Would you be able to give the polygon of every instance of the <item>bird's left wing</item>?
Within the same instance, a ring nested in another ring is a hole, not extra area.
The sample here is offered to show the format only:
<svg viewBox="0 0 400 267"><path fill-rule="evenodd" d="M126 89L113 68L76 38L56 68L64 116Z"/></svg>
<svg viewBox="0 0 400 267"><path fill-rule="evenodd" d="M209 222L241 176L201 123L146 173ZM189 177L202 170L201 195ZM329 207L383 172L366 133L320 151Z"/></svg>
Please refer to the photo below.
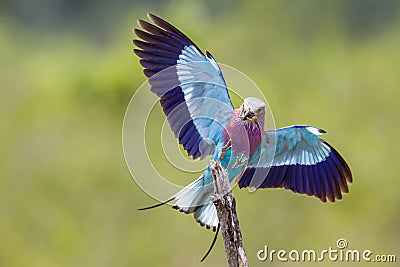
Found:
<svg viewBox="0 0 400 267"><path fill-rule="evenodd" d="M133 40L134 44L141 49L134 49L135 53L141 58L140 62L144 68L144 74L148 77L152 92L160 97L160 103L174 133L190 156L203 158L212 153L221 135L221 131L230 118L233 108L223 76L217 63L210 53L205 54L185 35L169 23L153 15L148 14L149 19L156 25L140 20L138 22L142 29L134 29L135 34L142 40Z"/></svg>
<svg viewBox="0 0 400 267"><path fill-rule="evenodd" d="M318 136L326 132L313 126L292 126L271 131L267 131L262 144L259 148L249 160L249 166L241 177L238 183L239 187L273 188L280 187L286 188L298 193L316 196L324 202L328 199L333 202L337 199L342 199L342 193L348 193L348 183L352 183L352 174L347 164L338 152L326 142Z"/></svg>

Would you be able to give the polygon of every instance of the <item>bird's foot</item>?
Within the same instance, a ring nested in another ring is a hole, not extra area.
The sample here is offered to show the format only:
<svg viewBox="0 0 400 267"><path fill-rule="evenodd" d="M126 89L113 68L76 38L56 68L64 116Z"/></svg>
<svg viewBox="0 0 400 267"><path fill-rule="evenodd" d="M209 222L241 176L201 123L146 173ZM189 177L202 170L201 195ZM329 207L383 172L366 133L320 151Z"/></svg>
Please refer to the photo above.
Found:
<svg viewBox="0 0 400 267"><path fill-rule="evenodd" d="M221 152L219 156L219 160L222 160L224 157L226 153L230 148L231 150L232 145L231 144L231 139L229 139L229 140L225 146L223 148L222 146Z"/></svg>
<svg viewBox="0 0 400 267"><path fill-rule="evenodd" d="M214 193L211 197L211 200L214 202L219 199L222 199L223 194L224 195L231 190L230 188L228 174L226 170L222 166L220 162L212 160L211 162L210 160L210 168L213 180L214 188Z"/></svg>
<svg viewBox="0 0 400 267"><path fill-rule="evenodd" d="M238 155L236 161L232 167L234 169L238 168L238 167L244 163L246 163L248 159L247 158L245 155L246 154L241 154L239 157Z"/></svg>

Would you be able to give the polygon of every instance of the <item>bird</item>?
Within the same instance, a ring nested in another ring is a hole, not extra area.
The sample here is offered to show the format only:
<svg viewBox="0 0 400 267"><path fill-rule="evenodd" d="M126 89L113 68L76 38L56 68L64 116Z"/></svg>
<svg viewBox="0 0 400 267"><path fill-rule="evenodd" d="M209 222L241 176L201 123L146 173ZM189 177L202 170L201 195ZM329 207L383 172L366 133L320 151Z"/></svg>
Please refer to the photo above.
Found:
<svg viewBox="0 0 400 267"><path fill-rule="evenodd" d="M147 14L149 21L138 20L139 27L133 30L138 38L133 40L134 52L140 59L144 74L148 79L151 91L159 97L160 104L172 130L189 157L202 160L211 154L211 160L220 160L221 166L227 170L229 182L237 184L239 188L284 188L300 194L316 197L323 202L341 200L343 193L349 193L349 184L353 182L351 170L341 155L320 136L327 132L317 127L306 125L295 125L274 130L264 128L266 105L263 101L254 97L246 97L238 109L233 106L222 71L217 62L210 52L199 49L195 43L173 25L153 14ZM188 214L193 214L195 220L202 226L215 231L220 228L216 209L210 199L213 194L212 175L209 164L199 178L165 201L140 210L149 209L173 202L173 208Z"/></svg>

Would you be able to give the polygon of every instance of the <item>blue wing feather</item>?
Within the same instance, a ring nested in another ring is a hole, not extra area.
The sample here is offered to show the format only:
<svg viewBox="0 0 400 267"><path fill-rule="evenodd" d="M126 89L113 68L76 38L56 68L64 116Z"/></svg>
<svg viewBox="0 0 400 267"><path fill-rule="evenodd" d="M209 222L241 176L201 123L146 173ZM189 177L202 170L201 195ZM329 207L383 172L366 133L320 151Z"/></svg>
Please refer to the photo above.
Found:
<svg viewBox="0 0 400 267"><path fill-rule="evenodd" d="M160 97L160 103L174 133L190 156L203 158L213 151L214 146L219 140L223 127L228 121L232 112L233 108L224 78L218 65L213 57L208 52L204 54L189 38L173 26L160 18L150 14L148 16L155 25L145 21L139 20L138 22L142 29L134 29L135 34L142 40L132 40L139 49L134 49L135 53L141 58L140 63L144 68L144 73L149 79L152 91ZM200 143L205 139L211 139L214 143L206 142L201 152ZM197 118L213 118L207 120ZM202 151L207 155L201 155Z"/></svg>
<svg viewBox="0 0 400 267"><path fill-rule="evenodd" d="M278 187L283 187L298 193L319 197L324 203L327 199L332 202L342 198L342 193L348 193L348 183L352 183L352 177L350 169L344 160L336 150L318 136L318 135L326 132L317 128L309 126L294 126L279 129L275 131L266 131L266 141L260 147L258 152L254 153L256 158L249 158L250 164L248 168L243 174L238 183L239 187L273 188Z"/></svg>

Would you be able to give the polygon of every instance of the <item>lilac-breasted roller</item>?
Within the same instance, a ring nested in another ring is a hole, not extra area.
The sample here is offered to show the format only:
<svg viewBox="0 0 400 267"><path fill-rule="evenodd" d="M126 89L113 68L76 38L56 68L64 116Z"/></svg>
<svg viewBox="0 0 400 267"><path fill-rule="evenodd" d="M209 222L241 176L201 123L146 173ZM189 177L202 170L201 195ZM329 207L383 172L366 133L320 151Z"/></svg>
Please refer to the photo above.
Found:
<svg viewBox="0 0 400 267"><path fill-rule="evenodd" d="M275 130L264 130L265 103L257 98L246 98L240 108L235 109L232 104L224 78L218 64L208 51L204 53L185 35L173 26L160 18L150 14L149 18L154 24L141 20L137 21L142 29L134 29L135 34L141 39L132 41L138 48L133 51L141 58L140 62L151 86L151 91L160 97L160 103L173 132L189 155L196 159L211 155L214 160L221 158L221 164L227 171L230 182L237 182L240 188L246 187L261 188L286 188L294 192L317 197L324 202L343 198L341 193L348 193L348 183L352 183L352 174L347 164L337 151L319 136L326 132L313 126L292 126ZM174 202L174 208L186 213L193 213L197 222L206 227L216 229L219 224L215 207L210 200L213 190L212 178L209 166L199 178L166 201L152 207L159 206L168 202Z"/></svg>

